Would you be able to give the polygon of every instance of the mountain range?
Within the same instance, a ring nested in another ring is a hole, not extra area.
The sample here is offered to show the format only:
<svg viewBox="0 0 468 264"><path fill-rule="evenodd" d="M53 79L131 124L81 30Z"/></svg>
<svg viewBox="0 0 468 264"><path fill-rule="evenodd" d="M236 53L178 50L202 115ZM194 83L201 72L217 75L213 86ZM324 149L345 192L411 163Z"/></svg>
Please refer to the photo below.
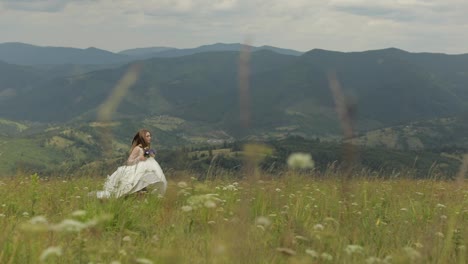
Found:
<svg viewBox="0 0 468 264"><path fill-rule="evenodd" d="M243 48L248 47L251 51L268 50L282 54L299 56L303 53L295 50L266 46L257 47L235 43L232 44L218 43L210 45L205 45L195 48L182 49L167 47L153 47L129 49L116 53L92 47L83 49L64 47L46 47L14 42L8 43L0 43L0 60L11 64L28 65L60 65L64 64L83 65L93 65L116 64L127 63L131 61L148 59L158 57L179 57L203 52L224 51L239 51Z"/></svg>
<svg viewBox="0 0 468 264"><path fill-rule="evenodd" d="M340 52L317 49L301 52L267 46L255 47L238 44L214 44L191 49L179 49L168 47L158 47L126 50L118 53L114 53L93 48L85 49L42 47L18 43L0 43L0 143L12 147L38 145L37 153L43 153L43 146L55 148L53 160L66 150L69 156L87 156L85 149L96 151L100 130L112 131L116 145L123 149L129 136L141 126L150 128L159 139L158 144L168 147L187 144L230 141L237 139L275 139L293 136L339 141L342 137L342 125L348 122L353 126L355 137L351 142L361 145L413 150L460 147L468 148L465 122L468 112L468 54L453 55L430 53L412 53L394 48L357 52ZM102 105L110 98L122 98L109 120L98 120ZM128 72L134 72L135 81L125 94L119 94L118 87ZM337 105L347 110L348 116L337 115Z"/></svg>

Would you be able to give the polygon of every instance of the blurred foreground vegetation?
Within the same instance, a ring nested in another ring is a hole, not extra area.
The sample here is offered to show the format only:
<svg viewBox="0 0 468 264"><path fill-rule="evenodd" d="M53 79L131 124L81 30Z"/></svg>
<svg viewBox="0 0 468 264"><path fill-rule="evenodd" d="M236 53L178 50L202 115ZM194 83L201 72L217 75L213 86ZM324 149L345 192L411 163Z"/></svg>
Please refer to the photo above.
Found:
<svg viewBox="0 0 468 264"><path fill-rule="evenodd" d="M205 181L198 181L192 174L166 172L170 187L164 197L147 194L134 195L118 200L99 200L91 195L102 187L103 179L99 177L67 177L55 178L31 176L4 177L0 181L0 263L461 263L466 263L468 230L468 190L466 182L403 179L391 180L364 178L344 181L339 173L327 172L325 177L316 174L290 171L280 177L254 172L241 181L232 181L229 175L221 175Z"/></svg>

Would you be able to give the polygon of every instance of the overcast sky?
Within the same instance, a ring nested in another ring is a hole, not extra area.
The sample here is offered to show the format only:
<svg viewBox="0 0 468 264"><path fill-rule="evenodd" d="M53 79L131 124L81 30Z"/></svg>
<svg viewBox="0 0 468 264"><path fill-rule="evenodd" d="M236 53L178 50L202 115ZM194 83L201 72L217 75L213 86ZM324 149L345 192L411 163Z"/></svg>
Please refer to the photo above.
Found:
<svg viewBox="0 0 468 264"><path fill-rule="evenodd" d="M163 46L187 48L216 43L241 43L248 39L253 46L269 45L305 51L315 48L343 51L359 51L394 47L415 52L440 52L453 54L468 53L468 0L463 0L0 0L0 42L22 42L45 46L62 46L82 48L93 47L114 51L138 47Z"/></svg>

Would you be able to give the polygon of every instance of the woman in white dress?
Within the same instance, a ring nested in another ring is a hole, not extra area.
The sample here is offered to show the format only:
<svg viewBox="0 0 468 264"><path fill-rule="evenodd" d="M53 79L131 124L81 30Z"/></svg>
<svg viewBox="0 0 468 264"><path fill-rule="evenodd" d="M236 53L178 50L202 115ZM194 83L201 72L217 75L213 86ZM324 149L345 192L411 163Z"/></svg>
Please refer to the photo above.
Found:
<svg viewBox="0 0 468 264"><path fill-rule="evenodd" d="M153 193L164 194L167 187L167 182L164 174L159 164L154 158L155 154L154 150L150 149L151 138L151 134L147 129L142 129L137 132L132 141L132 145L128 159L125 166L119 167L112 175L108 177L104 185L104 190L97 192L97 198L105 198L114 197L116 198L144 190Z"/></svg>

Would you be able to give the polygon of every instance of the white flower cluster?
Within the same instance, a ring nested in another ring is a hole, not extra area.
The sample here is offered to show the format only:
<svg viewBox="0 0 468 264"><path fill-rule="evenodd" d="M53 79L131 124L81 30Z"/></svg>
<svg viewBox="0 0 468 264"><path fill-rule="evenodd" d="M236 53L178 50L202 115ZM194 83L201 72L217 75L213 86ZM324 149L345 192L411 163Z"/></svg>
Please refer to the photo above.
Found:
<svg viewBox="0 0 468 264"><path fill-rule="evenodd" d="M217 194L205 194L201 195L197 195L189 197L187 201L188 205L182 206L182 210L187 212L190 211L200 208L206 207L207 208L215 208L217 205L217 203L221 203L224 201L220 199L219 199Z"/></svg>
<svg viewBox="0 0 468 264"><path fill-rule="evenodd" d="M311 155L306 153L292 153L288 158L287 163L290 168L295 169L313 169L315 165Z"/></svg>
<svg viewBox="0 0 468 264"><path fill-rule="evenodd" d="M48 222L44 216L35 216L27 222L22 225L22 229L28 231L45 231L68 232L79 232L85 229L95 226L100 222L109 218L110 217L104 216L96 218L83 222L73 219L65 219L58 223L54 224ZM80 214L83 214L84 211L77 212L72 213L72 215Z"/></svg>

